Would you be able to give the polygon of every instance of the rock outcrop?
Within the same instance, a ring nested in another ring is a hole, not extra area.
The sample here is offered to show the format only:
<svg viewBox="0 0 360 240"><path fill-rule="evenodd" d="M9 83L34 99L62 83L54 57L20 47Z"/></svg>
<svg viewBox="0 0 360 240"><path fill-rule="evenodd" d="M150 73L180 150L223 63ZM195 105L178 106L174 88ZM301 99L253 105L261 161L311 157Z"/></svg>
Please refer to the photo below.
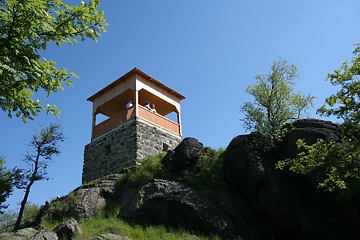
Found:
<svg viewBox="0 0 360 240"><path fill-rule="evenodd" d="M36 229L32 228L27 228L21 229L17 231L9 233L0 233L0 239L13 240L47 240L70 239L74 238L76 233L81 234L81 230L76 220L72 219L67 221L63 222L56 227L55 227L53 231L46 231L42 230L38 231Z"/></svg>
<svg viewBox="0 0 360 240"><path fill-rule="evenodd" d="M175 173L176 172L187 169L195 164L199 158L202 152L203 148L203 144L199 142L198 141L198 140L194 138L188 137L189 138L185 138L176 148L174 152L174 150L169 150L166 155L163 159L162 161L165 167L169 170Z"/></svg>
<svg viewBox="0 0 360 240"><path fill-rule="evenodd" d="M306 176L300 176L288 171L275 169L275 163L280 159L296 156L297 150L295 143L297 139L304 139L309 143L315 142L317 138L335 141L339 141L342 136L337 126L330 122L311 119L297 121L288 127L292 129L286 135L283 141L276 146L259 134L254 133L235 137L228 146L225 152L223 165L224 175L211 195L208 191L195 189L181 180L182 174L186 171L196 171L196 166L200 160L200 155L206 150L200 142L193 138L185 138L178 147L168 153L163 159L163 164L174 174L165 178L157 178L148 183L139 186L117 185L117 175L109 176L92 185L84 186L75 190L75 195L79 197L81 201L68 209L64 215L73 217L77 219L90 217L96 215L99 207L112 203L120 206L121 210L117 216L131 222L166 225L172 227L178 227L206 234L217 234L226 238L240 237L246 239L356 239L360 237L360 230L359 211L360 203L358 195L337 202L337 194L329 193L317 188L315 177L310 174Z"/></svg>
<svg viewBox="0 0 360 240"><path fill-rule="evenodd" d="M295 157L298 152L296 141L299 139L305 139L308 144L313 144L319 139L323 139L328 141L332 141L339 142L343 135L340 131L339 126L329 121L324 121L316 119L302 119L294 122L284 127L288 129L288 132L285 136L281 142L279 142L277 147L279 154L278 158L282 159L287 158L291 158Z"/></svg>
<svg viewBox="0 0 360 240"><path fill-rule="evenodd" d="M59 238L64 239L71 239L75 237L75 234L82 234L82 231L76 220L72 219L71 219L64 222L63 222L54 228L53 231Z"/></svg>
<svg viewBox="0 0 360 240"><path fill-rule="evenodd" d="M23 228L25 229L21 229L15 232L12 232L0 233L0 239L6 239L17 240L28 239L38 233L39 232L32 228ZM50 237L49 240L51 239Z"/></svg>

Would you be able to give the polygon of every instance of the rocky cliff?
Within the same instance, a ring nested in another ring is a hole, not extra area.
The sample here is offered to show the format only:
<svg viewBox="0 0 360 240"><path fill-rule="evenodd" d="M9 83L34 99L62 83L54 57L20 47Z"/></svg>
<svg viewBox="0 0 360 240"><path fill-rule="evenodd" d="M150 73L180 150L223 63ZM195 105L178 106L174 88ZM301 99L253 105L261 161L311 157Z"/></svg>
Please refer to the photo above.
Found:
<svg viewBox="0 0 360 240"><path fill-rule="evenodd" d="M297 150L295 143L298 138L305 139L309 143L315 142L319 138L338 141L342 136L336 125L330 122L311 119L295 121L293 128L277 146L273 146L270 141L255 133L234 137L224 152L223 174L215 189L211 194L207 191L194 188L181 180L185 172L196 171L202 152L210 150L196 139L192 138L186 138L172 151L168 151L162 161L165 166L172 174L163 178L157 178L147 183L136 186L118 184L119 174L108 176L92 184L77 189L73 192L81 201L73 204L64 212L48 212L47 214L66 216L78 219L91 217L97 214L98 209L102 206L114 204L121 207L118 217L133 222L164 225L183 228L204 233L216 233L226 238L240 237L244 239L358 239L360 235L360 227L359 214L360 200L359 195L338 201L336 193L329 193L317 188L317 184L314 175L301 176L288 171L275 169L275 164L279 159L296 156Z"/></svg>

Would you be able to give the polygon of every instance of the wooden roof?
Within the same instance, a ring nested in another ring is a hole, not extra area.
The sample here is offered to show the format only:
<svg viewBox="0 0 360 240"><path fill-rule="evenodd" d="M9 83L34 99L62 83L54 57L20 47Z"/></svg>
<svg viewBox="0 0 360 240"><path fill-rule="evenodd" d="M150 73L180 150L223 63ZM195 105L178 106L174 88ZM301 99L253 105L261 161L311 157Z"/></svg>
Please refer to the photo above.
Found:
<svg viewBox="0 0 360 240"><path fill-rule="evenodd" d="M97 98L97 97L115 86L119 84L129 76L133 75L134 74L139 74L146 78L148 80L154 83L160 87L173 94L179 98L181 100L185 99L185 97L179 93L168 87L150 76L145 73L139 69L138 68L134 68L127 73L116 80L93 95L86 100L89 101L93 102L93 100Z"/></svg>

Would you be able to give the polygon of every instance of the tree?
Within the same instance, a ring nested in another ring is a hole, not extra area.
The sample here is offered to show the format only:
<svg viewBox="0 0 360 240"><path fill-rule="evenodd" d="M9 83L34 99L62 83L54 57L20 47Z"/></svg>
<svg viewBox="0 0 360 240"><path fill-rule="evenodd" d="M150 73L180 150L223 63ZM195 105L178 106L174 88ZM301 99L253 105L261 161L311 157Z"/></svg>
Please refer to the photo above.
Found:
<svg viewBox="0 0 360 240"><path fill-rule="evenodd" d="M286 123L294 119L298 119L305 110L312 106L314 97L309 94L308 96L303 96L300 92L294 93L295 78L299 78L298 70L295 65L289 64L287 60L280 58L277 62L276 59L271 66L271 72L265 75L260 74L255 77L256 83L247 87L246 92L250 94L255 98L255 102L246 102L241 107L241 111L245 117L241 120L246 130L256 131L270 137L274 140L277 136L282 126Z"/></svg>
<svg viewBox="0 0 360 240"><path fill-rule="evenodd" d="M4 167L5 163L5 158L0 156L0 214L2 214L4 209L5 209L9 206L4 204L4 203L9 196L10 196L13 191L14 186L17 185L20 179L21 175L20 176L21 171L19 169L15 168L11 170L8 170Z"/></svg>
<svg viewBox="0 0 360 240"><path fill-rule="evenodd" d="M21 183L17 187L21 189L25 189L24 199L21 202L19 213L14 229L16 230L19 228L24 211L31 188L33 184L37 181L45 180L49 180L46 170L54 155L58 155L60 151L58 144L64 140L64 137L62 133L59 125L55 124L51 124L47 127L42 128L38 134L34 134L29 142L29 147L33 150L27 153L23 161L27 163L30 167L26 170L23 170L23 178Z"/></svg>
<svg viewBox="0 0 360 240"><path fill-rule="evenodd" d="M360 43L358 43L353 53L354 56L351 62L345 61L340 68L334 71L334 73L328 74L327 78L333 86L338 86L338 84L341 88L338 92L325 99L325 105L318 109L318 113L323 116L327 116L328 117L332 115L338 118L343 120L343 125L345 133L354 133L358 134L359 130L358 126L360 122L360 78Z"/></svg>
<svg viewBox="0 0 360 240"><path fill-rule="evenodd" d="M97 41L101 31L105 32L106 23L103 11L99 11L100 0L89 0L89 4L82 1L79 5L73 6L66 5L62 0L34 0L30 1L8 0L0 0L0 108L7 113L11 119L15 113L16 118L21 116L24 122L37 116L40 111L44 110L48 113L58 116L60 111L53 105L48 104L44 105L37 99L33 99L33 94L42 88L49 97L51 93L59 90L63 90L63 83L72 86L71 77L78 77L75 73L69 72L64 68L57 68L54 61L45 59L41 54L46 49L48 44L54 42L59 46L63 43L76 44L79 40L83 41L87 38Z"/></svg>
<svg viewBox="0 0 360 240"><path fill-rule="evenodd" d="M297 158L282 160L276 166L281 169L288 165L290 170L299 174L307 174L317 169L319 173L317 177L318 183L318 187L323 188L327 191L333 191L338 190L343 194L348 195L360 191L360 131L359 127L360 119L360 78L360 44L358 44L353 52L354 56L351 62L345 61L340 68L329 74L327 78L333 86L341 85L341 89L326 99L324 105L318 109L318 113L322 116L328 116L332 115L343 120L343 122L340 126L344 136L339 143L325 141L320 139L314 144L309 146L304 140L298 140L298 148L304 150L295 157Z"/></svg>

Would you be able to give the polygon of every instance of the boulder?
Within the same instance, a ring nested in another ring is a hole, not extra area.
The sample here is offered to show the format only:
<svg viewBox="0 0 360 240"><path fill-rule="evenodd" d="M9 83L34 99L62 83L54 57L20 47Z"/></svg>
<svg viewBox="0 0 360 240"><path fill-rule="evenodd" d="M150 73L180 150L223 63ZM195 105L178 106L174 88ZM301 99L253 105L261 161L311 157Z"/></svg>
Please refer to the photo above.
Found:
<svg viewBox="0 0 360 240"><path fill-rule="evenodd" d="M263 150L268 146L270 139L267 143L262 136L255 133L247 135L241 135L234 138L228 146L224 155L225 158L224 163L224 167L226 171L225 177L227 181L238 187L238 190L244 194L248 194L252 197L256 195L256 190L268 179L268 175L263 165L263 157L274 158L274 152L268 151L265 154Z"/></svg>
<svg viewBox="0 0 360 240"><path fill-rule="evenodd" d="M343 217L334 217L339 211L335 193L324 193L322 189L315 188L313 182L309 180L310 176L300 176L292 172L275 169L275 163L279 160L278 149L271 144L270 140L265 139L257 133L235 137L230 143L226 150L224 163L225 179L226 183L221 185L221 199L226 203L222 207L236 223L242 236L249 239L352 239L360 233L354 225L359 225L357 217L350 219L348 215L346 222ZM313 141L322 136L329 140L339 140L341 135L336 126L327 122L306 120L293 123L294 128L287 135L283 146L294 146L299 136L304 137L308 141ZM349 209L345 212L353 211L357 212L354 202L349 200L340 205ZM287 156L291 156L297 149L288 149ZM299 184L298 177L306 180Z"/></svg>
<svg viewBox="0 0 360 240"><path fill-rule="evenodd" d="M340 129L339 125L333 123L329 121L325 121L316 119L301 119L285 126L284 129L286 129L286 133L282 140L277 143L278 157L280 159L290 158L294 158L299 151L295 142L299 139L305 139L306 143L310 145L315 143L319 139L323 139L328 141L332 141L339 142L343 136Z"/></svg>
<svg viewBox="0 0 360 240"><path fill-rule="evenodd" d="M58 238L57 234L53 232L45 231L42 230L31 237L30 236L29 240L45 240L43 239L50 240L58 240Z"/></svg>
<svg viewBox="0 0 360 240"><path fill-rule="evenodd" d="M131 222L149 222L156 224L182 228L199 232L212 233L217 233L222 232L226 235L232 235L236 231L235 226L230 218L216 207L212 201L208 199L206 195L181 182L161 179L154 179L156 180L142 186L138 189L129 189L124 192L120 200L121 209L120 216L125 219ZM128 201L131 197L132 201Z"/></svg>
<svg viewBox="0 0 360 240"><path fill-rule="evenodd" d="M0 233L0 239L18 240L28 239L32 236L38 232L38 231L32 228L23 228L25 229L21 229L14 232L2 233Z"/></svg>
<svg viewBox="0 0 360 240"><path fill-rule="evenodd" d="M71 239L76 236L74 235L77 234L82 234L82 231L80 227L75 219L70 219L60 224L53 229L53 232L55 232L59 238L64 239Z"/></svg>
<svg viewBox="0 0 360 240"><path fill-rule="evenodd" d="M174 172L183 170L189 167L194 164L195 164L202 152L203 146L204 145L197 140L197 139L189 137L187 137L173 150L169 150L165 156L162 160L163 163L165 167L169 170Z"/></svg>
<svg viewBox="0 0 360 240"><path fill-rule="evenodd" d="M329 121L325 121L317 119L300 119L284 126L284 129L286 129L286 133L282 139L276 143L277 161L282 160L288 158L295 158L300 151L296 145L297 140L302 139L309 145L316 143L317 139L322 139L328 141L339 142L343 136L341 132L340 126ZM317 195L318 198L324 198L324 191L318 191L316 177L319 172L315 171L307 175L303 175L295 174L285 171L288 180L295 181L296 185L303 190L308 194L313 195Z"/></svg>
<svg viewBox="0 0 360 240"><path fill-rule="evenodd" d="M120 236L115 234L109 233L105 234L103 234L99 237L102 237L99 239L114 240L131 240L131 239L125 236Z"/></svg>
<svg viewBox="0 0 360 240"><path fill-rule="evenodd" d="M257 133L250 133L252 134L238 136L233 139L228 146L224 155L224 182L217 191L221 192L221 198L224 203L222 209L235 221L241 235L247 239L265 239L264 236L270 239L291 239L294 237L293 232L297 232L299 226L294 213L286 207L290 200L281 187L281 176L276 176L275 167L276 152L274 150L270 139L267 139ZM281 231L276 230L281 229Z"/></svg>
<svg viewBox="0 0 360 240"><path fill-rule="evenodd" d="M81 200L80 202L71 206L69 210L64 214L69 217L72 217L78 220L85 218L89 218L97 215L100 208L105 206L108 200L114 196L115 194L117 183L118 175L114 174L105 177L95 183L86 185L76 190L75 191L75 197Z"/></svg>

